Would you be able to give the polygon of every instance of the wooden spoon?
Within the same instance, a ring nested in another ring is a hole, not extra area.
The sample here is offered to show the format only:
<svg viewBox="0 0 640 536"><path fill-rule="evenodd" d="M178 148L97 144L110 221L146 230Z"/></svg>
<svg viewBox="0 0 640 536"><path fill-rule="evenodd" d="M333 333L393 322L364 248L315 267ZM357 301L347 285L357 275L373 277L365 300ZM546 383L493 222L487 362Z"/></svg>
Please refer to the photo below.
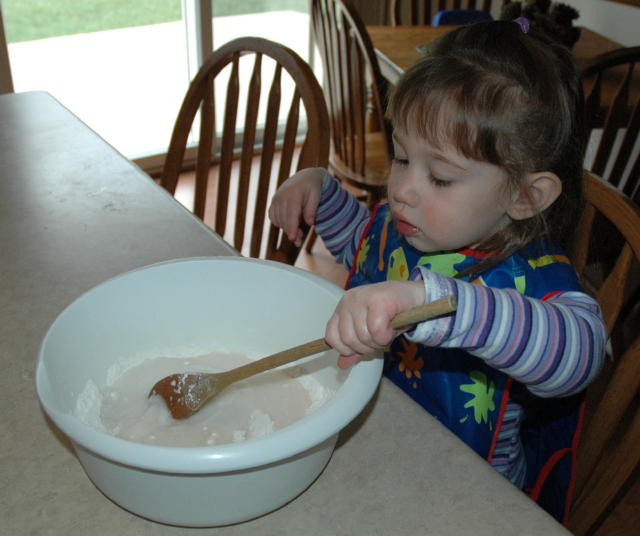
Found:
<svg viewBox="0 0 640 536"><path fill-rule="evenodd" d="M326 341L322 338L280 352L225 372L219 373L183 373L166 376L157 382L150 391L149 396L158 395L164 399L173 418L178 419L184 419L196 412L208 401L217 395L230 384L299 359L331 349ZM456 307L456 300L452 295L409 310L396 315L392 320L392 326L397 329L409 326L454 311Z"/></svg>

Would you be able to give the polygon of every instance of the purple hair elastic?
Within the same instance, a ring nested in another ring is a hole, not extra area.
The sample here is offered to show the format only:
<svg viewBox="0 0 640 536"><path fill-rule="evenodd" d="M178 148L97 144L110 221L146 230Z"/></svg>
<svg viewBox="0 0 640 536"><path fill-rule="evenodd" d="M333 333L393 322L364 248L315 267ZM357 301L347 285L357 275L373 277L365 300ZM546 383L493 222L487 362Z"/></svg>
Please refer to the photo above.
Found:
<svg viewBox="0 0 640 536"><path fill-rule="evenodd" d="M521 27L522 32L527 35L530 29L530 20L525 17L519 17L515 19L512 21L516 23Z"/></svg>

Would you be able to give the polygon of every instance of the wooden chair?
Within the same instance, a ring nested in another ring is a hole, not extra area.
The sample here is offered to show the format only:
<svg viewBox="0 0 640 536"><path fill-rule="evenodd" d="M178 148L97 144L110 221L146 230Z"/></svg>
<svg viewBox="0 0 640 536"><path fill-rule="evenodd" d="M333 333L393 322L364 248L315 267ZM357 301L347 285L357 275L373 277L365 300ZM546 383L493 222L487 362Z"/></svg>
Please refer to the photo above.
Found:
<svg viewBox="0 0 640 536"><path fill-rule="evenodd" d="M392 153L390 128L385 120L385 109L386 83L382 77L370 38L358 13L346 0L311 0L311 15L315 40L322 58L325 97L331 116L332 149L330 156L330 169L337 177L366 192L368 205L373 206L385 195L385 186ZM369 128L370 124L377 125L375 129Z"/></svg>
<svg viewBox="0 0 640 536"><path fill-rule="evenodd" d="M640 197L638 190L640 179L640 148L638 144L640 125L640 46L619 49L597 56L583 70L583 82L585 89L588 124L592 132L601 133L600 141L595 148L595 156L592 164L588 165L589 169L621 189L626 194L637 201Z"/></svg>
<svg viewBox="0 0 640 536"><path fill-rule="evenodd" d="M280 44L260 38L247 37L234 40L214 51L206 60L189 86L176 120L160 182L167 191L175 195L178 179L184 168L189 136L199 117L199 140L195 165L195 187L194 214L207 222L212 207L212 228L243 254L275 260L293 264L299 251L283 234L266 220L268 199L279 185L297 169L319 166L327 167L330 140L328 115L321 88L309 66L295 52ZM221 124L216 122L216 117L222 117Z"/></svg>
<svg viewBox="0 0 640 536"><path fill-rule="evenodd" d="M493 19L492 15L487 11L475 9L464 8L462 9L449 9L438 11L433 17L432 22L432 26L461 25L469 24L475 22L483 22L492 21Z"/></svg>
<svg viewBox="0 0 640 536"><path fill-rule="evenodd" d="M431 25L435 15L440 11L452 9L472 9L481 10L491 14L496 20L499 16L501 7L508 0L389 0L388 9L388 18L390 25L394 26L401 25Z"/></svg>
<svg viewBox="0 0 640 536"><path fill-rule="evenodd" d="M640 337L638 331L638 282L640 255L640 208L625 195L609 183L589 172L584 172L585 208L577 229L574 256L575 266L585 286L599 301L611 337L609 353L603 372L587 390L587 409L577 459L577 471L569 527L577 535L588 534L603 520L632 480L631 476L640 466L640 399ZM610 222L605 239L609 240L612 230L620 235L622 243L618 258L603 270L590 253L599 234L597 227L604 221Z"/></svg>

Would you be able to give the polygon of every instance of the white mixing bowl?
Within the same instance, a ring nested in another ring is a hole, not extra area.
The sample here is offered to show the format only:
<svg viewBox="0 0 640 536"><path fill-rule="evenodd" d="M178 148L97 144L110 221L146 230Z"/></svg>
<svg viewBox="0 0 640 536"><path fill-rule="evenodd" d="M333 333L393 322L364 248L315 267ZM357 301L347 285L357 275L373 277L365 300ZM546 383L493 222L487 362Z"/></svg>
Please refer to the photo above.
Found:
<svg viewBox="0 0 640 536"><path fill-rule="evenodd" d="M304 418L269 435L237 443L207 447L164 447L131 442L102 432L78 419L74 414L77 398L90 379L100 390L106 386L108 369L122 360L144 357L200 355L212 351L235 351L258 357L323 336L324 326L344 291L312 274L278 263L245 258L214 257L177 260L139 269L114 278L84 294L63 311L50 328L41 346L36 375L37 392L45 412L70 439L88 476L103 493L125 509L158 522L184 526L216 526L244 521L274 510L302 493L327 466L339 432L361 411L376 390L383 369L380 358L362 362L346 373L337 368L335 351L306 359L303 366L325 387L336 391L335 396Z"/></svg>

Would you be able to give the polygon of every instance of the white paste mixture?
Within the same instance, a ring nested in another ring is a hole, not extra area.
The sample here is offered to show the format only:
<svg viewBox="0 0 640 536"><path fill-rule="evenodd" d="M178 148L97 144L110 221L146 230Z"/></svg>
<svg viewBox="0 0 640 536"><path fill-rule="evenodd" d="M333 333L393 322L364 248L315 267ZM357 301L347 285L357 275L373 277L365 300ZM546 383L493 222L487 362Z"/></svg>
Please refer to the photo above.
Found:
<svg viewBox="0 0 640 536"><path fill-rule="evenodd" d="M108 374L107 387L102 393L92 381L88 382L76 403L75 415L87 424L117 436L136 442L168 446L204 446L230 443L263 436L299 420L325 402L333 394L299 367L265 372L231 385L189 418L180 421L172 418L163 399L158 396L147 397L156 381L168 375L180 372L221 372L244 364L250 361L245 355L224 353L212 353L190 358L152 358L128 367L120 365L112 367Z"/></svg>

